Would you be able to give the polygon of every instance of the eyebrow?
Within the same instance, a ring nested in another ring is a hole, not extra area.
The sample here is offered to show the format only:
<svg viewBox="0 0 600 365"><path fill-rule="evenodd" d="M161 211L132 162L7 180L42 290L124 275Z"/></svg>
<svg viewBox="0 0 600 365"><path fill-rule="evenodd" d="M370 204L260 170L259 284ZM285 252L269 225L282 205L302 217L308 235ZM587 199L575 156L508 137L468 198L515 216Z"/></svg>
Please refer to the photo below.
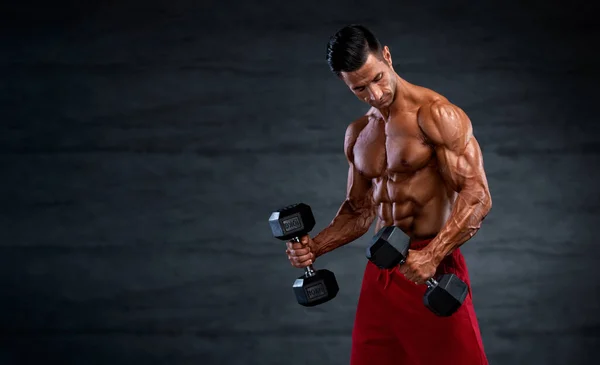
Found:
<svg viewBox="0 0 600 365"><path fill-rule="evenodd" d="M379 72L371 81L372 82L374 82L382 73L383 72ZM357 89L365 87L364 85L359 85L354 87L353 86L353 90L357 90Z"/></svg>

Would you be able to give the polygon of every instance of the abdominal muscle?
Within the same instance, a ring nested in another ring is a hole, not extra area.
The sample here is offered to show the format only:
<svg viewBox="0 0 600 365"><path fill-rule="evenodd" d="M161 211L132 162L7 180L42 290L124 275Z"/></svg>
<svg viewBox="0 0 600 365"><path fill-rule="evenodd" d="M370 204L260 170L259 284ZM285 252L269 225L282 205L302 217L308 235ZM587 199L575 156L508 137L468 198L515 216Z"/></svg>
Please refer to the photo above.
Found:
<svg viewBox="0 0 600 365"><path fill-rule="evenodd" d="M398 227L414 240L422 240L435 237L446 221L451 211L454 194L448 190L437 170L434 166L428 166L409 175L400 174L388 175L381 178L373 179L373 197L377 212L376 232L383 227L393 225Z"/></svg>

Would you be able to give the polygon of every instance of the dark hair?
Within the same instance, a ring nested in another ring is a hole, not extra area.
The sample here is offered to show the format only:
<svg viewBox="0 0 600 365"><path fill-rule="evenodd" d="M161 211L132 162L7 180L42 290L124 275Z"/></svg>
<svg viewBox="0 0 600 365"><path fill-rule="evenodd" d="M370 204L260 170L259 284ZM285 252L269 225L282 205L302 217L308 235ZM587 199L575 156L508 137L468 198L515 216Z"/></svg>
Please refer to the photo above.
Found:
<svg viewBox="0 0 600 365"><path fill-rule="evenodd" d="M353 24L344 27L337 31L330 39L327 46L327 62L332 72L339 76L343 72L352 72L357 70L365 64L370 52L381 59L381 44L375 35L369 29L362 25L357 24Z"/></svg>

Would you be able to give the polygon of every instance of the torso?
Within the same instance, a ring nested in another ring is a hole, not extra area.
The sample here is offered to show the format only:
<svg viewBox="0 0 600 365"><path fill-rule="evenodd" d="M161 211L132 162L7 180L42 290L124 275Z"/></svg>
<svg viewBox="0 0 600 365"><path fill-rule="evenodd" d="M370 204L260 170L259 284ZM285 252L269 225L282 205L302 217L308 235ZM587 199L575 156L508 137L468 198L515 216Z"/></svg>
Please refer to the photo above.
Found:
<svg viewBox="0 0 600 365"><path fill-rule="evenodd" d="M437 234L449 215L455 194L445 184L439 172L434 149L427 141L417 122L417 114L419 107L418 101L414 106L385 120L383 116L374 108L367 113L368 122L359 134L353 147L354 165L361 174L373 182L372 192L378 215L376 230L388 225L396 225L409 235L414 240L431 238Z"/></svg>

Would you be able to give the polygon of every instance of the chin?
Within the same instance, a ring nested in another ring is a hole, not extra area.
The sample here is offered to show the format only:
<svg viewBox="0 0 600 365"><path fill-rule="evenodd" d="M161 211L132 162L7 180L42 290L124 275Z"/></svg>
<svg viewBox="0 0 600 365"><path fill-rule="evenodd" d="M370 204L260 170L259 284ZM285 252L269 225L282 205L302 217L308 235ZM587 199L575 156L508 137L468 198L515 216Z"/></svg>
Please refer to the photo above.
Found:
<svg viewBox="0 0 600 365"><path fill-rule="evenodd" d="M393 101L393 99L389 99L384 103L379 105L378 108L386 108L392 105Z"/></svg>

